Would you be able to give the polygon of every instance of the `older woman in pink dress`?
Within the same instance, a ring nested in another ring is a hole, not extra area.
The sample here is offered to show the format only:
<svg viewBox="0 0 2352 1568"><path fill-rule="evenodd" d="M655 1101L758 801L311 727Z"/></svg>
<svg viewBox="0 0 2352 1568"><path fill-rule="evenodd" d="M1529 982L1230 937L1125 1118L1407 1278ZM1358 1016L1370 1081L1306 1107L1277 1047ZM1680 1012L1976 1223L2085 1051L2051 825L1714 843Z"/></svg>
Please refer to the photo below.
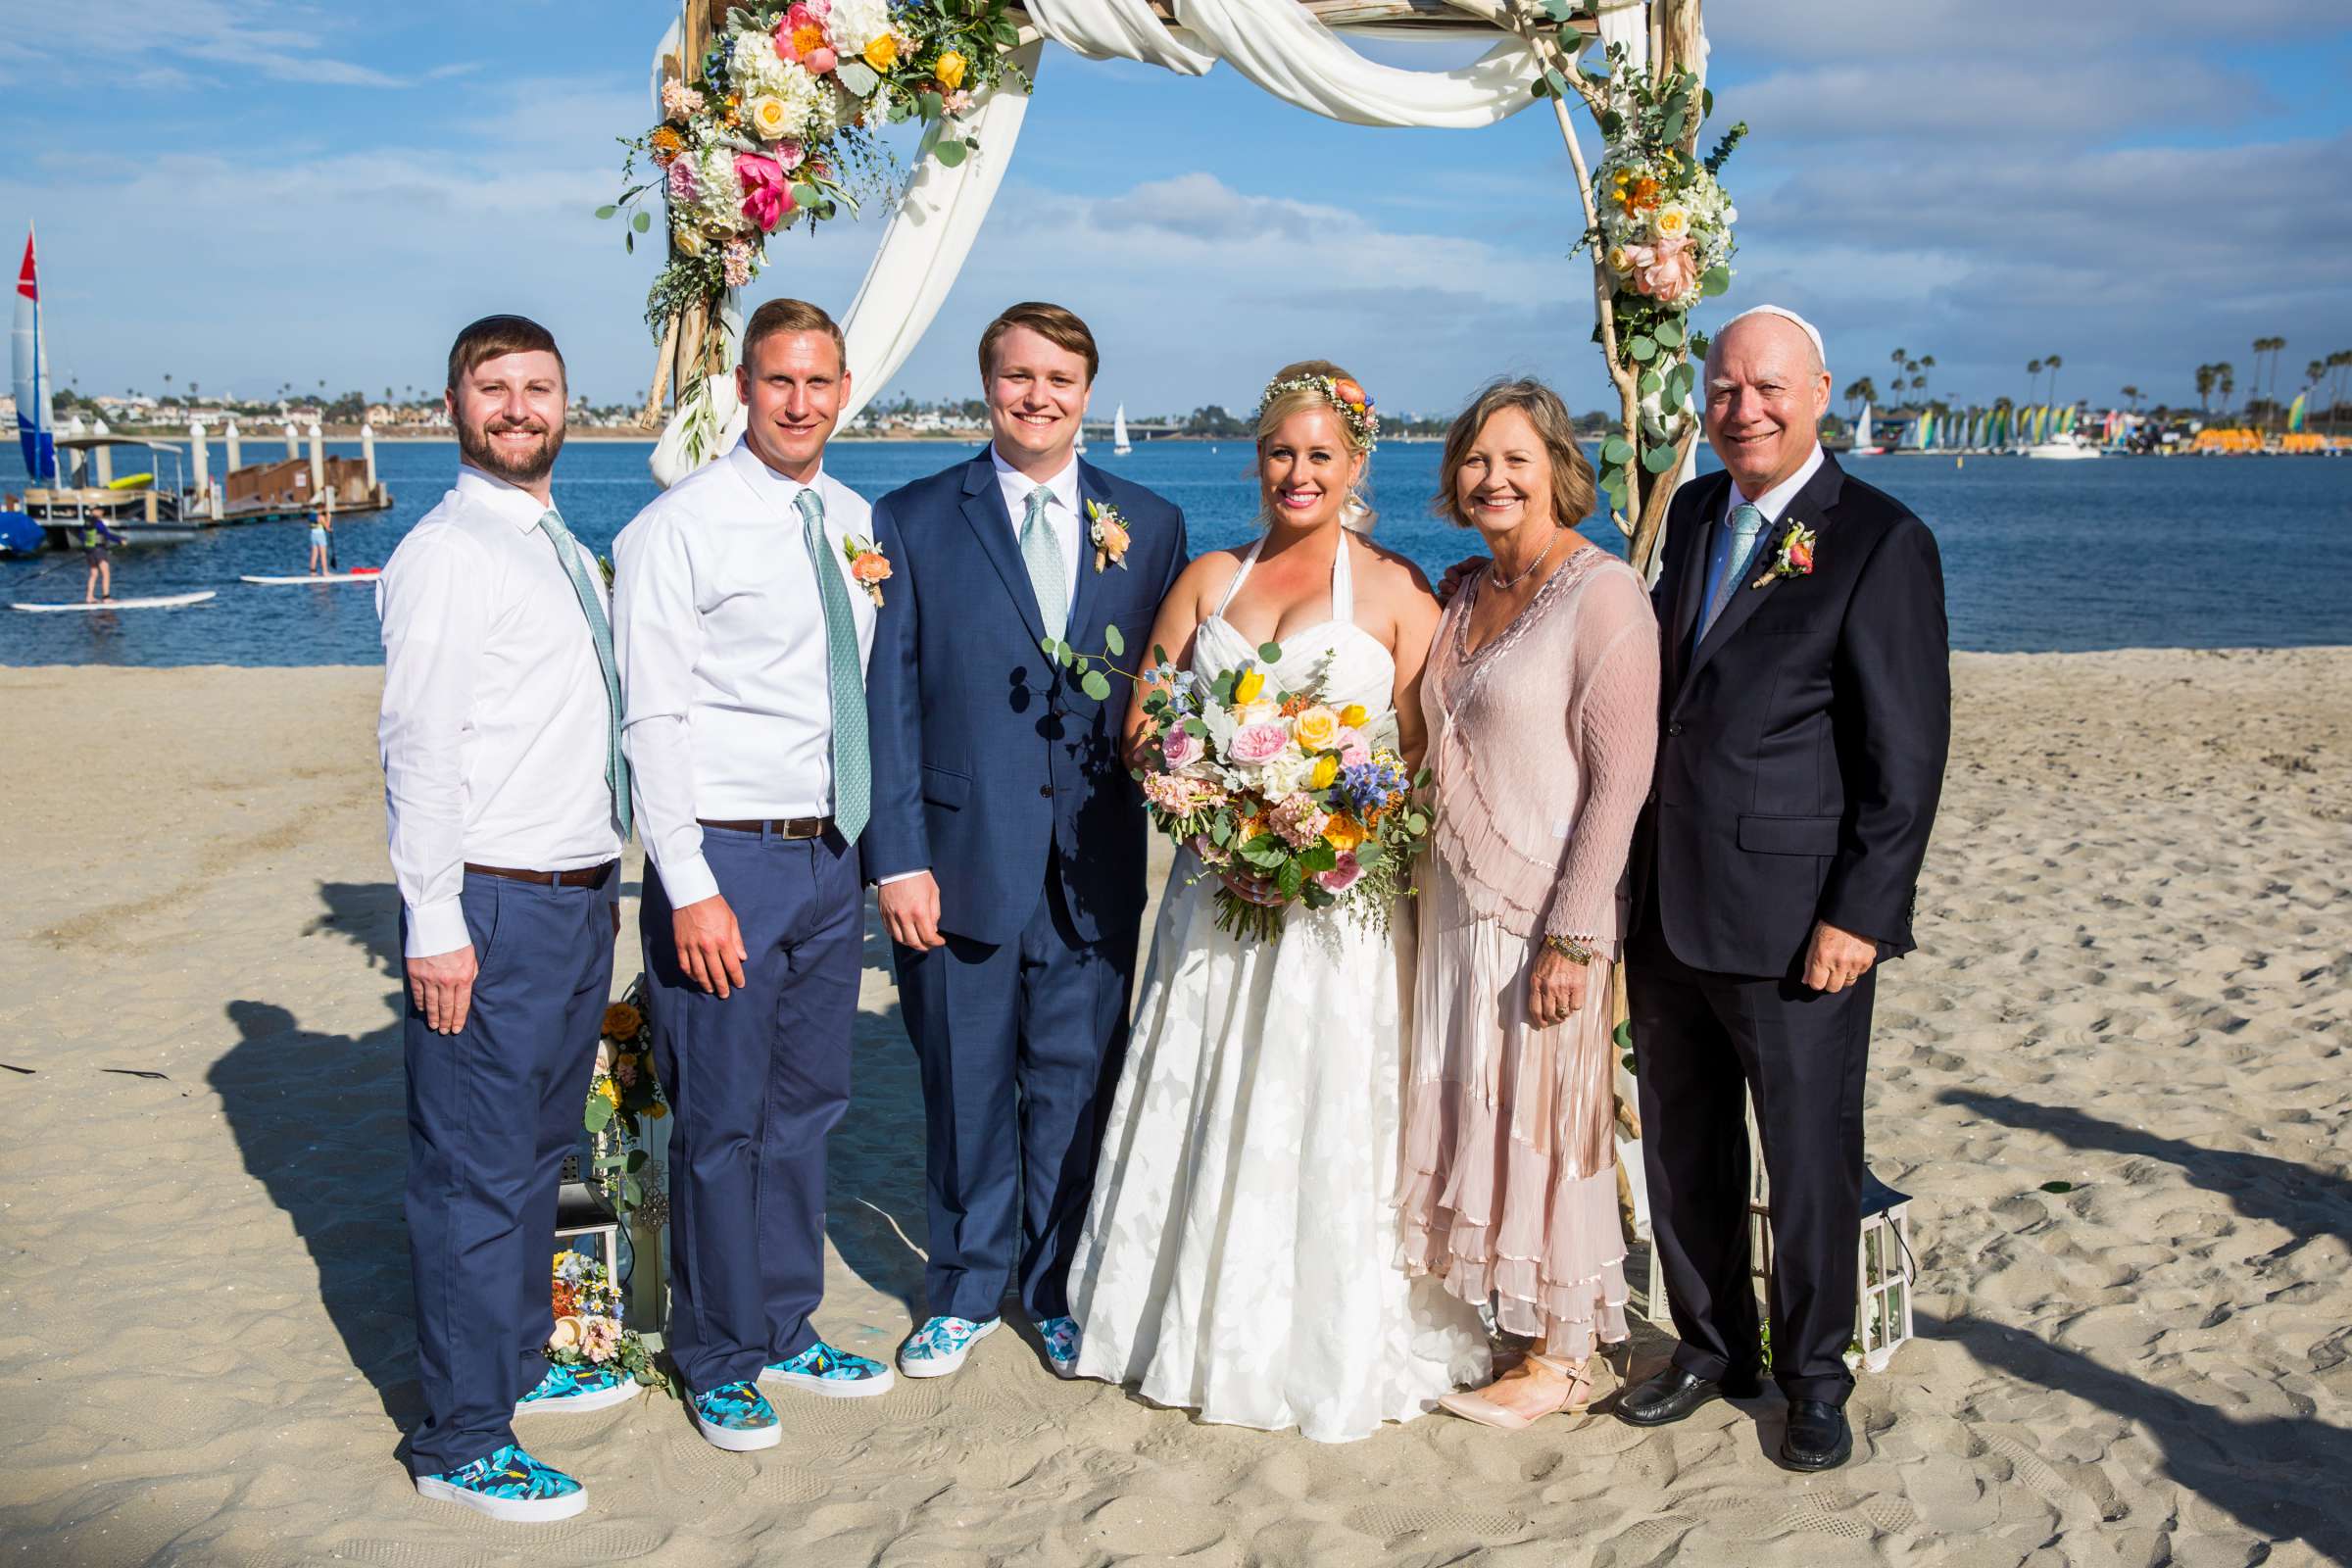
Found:
<svg viewBox="0 0 2352 1568"><path fill-rule="evenodd" d="M1593 477L1559 398L1540 382L1511 380L1488 388L1450 427L1436 509L1482 535L1493 558L1466 578L1443 617L1421 686L1439 811L1423 891L1399 1196L1403 1263L1470 1303L1491 1303L1499 1327L1537 1342L1524 1363L1490 1385L1440 1401L1467 1418L1509 1429L1590 1401L1596 1345L1625 1340L1625 1286L1614 1171L1610 973L1621 935L1620 883L1655 756L1660 651L1647 594L1634 570L1573 531L1593 501Z"/></svg>

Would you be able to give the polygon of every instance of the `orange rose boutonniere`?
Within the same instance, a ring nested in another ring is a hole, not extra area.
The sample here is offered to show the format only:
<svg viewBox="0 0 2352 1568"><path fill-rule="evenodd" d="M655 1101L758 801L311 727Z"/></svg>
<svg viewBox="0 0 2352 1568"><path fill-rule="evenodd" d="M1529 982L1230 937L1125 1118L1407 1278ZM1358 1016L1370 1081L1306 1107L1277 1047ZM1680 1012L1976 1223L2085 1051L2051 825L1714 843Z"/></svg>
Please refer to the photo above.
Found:
<svg viewBox="0 0 2352 1568"><path fill-rule="evenodd" d="M1778 579L1812 575L1815 564L1816 532L1792 520L1785 532L1767 568L1750 584L1751 588L1761 588Z"/></svg>
<svg viewBox="0 0 2352 1568"><path fill-rule="evenodd" d="M887 557L870 543L853 536L846 536L842 544L852 579L863 588L872 604L877 608L883 607L884 599L881 583L893 576L893 567Z"/></svg>

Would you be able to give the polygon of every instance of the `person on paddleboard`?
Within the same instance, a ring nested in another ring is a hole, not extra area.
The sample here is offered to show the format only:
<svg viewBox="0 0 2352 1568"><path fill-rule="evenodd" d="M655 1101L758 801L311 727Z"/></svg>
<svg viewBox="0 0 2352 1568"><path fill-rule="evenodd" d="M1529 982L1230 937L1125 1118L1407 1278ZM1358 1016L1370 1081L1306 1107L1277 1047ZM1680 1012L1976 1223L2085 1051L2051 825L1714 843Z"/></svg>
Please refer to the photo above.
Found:
<svg viewBox="0 0 2352 1568"><path fill-rule="evenodd" d="M316 498L310 534L310 551L307 570L311 575L324 577L334 570L331 535L333 524L333 491L321 489Z"/></svg>
<svg viewBox="0 0 2352 1568"><path fill-rule="evenodd" d="M85 603L112 602L110 545L122 539L98 517L88 517L80 531L86 568Z"/></svg>

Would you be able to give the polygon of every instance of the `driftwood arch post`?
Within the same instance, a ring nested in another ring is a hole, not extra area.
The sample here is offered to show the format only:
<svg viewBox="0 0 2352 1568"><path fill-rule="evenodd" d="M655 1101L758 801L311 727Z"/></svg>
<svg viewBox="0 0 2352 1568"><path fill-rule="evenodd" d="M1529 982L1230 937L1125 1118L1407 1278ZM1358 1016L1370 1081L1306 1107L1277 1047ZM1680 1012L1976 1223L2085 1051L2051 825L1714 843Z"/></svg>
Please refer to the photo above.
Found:
<svg viewBox="0 0 2352 1568"><path fill-rule="evenodd" d="M1700 430L1692 396L1705 339L1689 324L1692 308L1729 287L1736 213L1715 174L1746 128L1736 124L1703 159L1697 145L1711 114L1700 0L931 0L894 13L885 0L686 0L654 55L659 125L631 143L630 184L600 216L620 219L631 246L662 220L666 259L646 312L659 348L644 423L662 432L652 466L664 484L718 451L741 425L731 387L740 292L761 267L770 232L857 208L845 164L871 153L870 125L919 119L925 133L873 263L843 322L857 396L845 418L885 386L922 335L962 263L1003 176L1048 38L1089 58L1128 58L1198 75L1221 61L1275 95L1329 118L1370 124L1471 127L1548 100L1574 171L1592 274L1596 341L1619 405L1617 428L1602 442L1601 484L1636 568L1653 573L1669 506ZM1348 31L1393 38L1489 39L1494 46L1467 67L1425 73L1373 64L1340 41ZM1593 166L1577 138L1576 103L1599 130L1603 157ZM1632 1161L1620 1161L1620 1186L1630 1230L1642 1205ZM1618 1118L1629 1140L1641 1133L1621 1073ZM1616 1018L1625 1020L1622 965L1616 974Z"/></svg>

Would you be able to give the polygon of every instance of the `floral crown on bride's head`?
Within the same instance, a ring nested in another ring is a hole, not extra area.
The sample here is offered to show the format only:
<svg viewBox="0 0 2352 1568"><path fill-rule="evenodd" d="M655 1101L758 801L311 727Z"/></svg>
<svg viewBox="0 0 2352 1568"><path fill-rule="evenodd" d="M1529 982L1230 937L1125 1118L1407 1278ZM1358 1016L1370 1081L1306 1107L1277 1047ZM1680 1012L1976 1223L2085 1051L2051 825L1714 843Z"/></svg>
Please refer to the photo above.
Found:
<svg viewBox="0 0 2352 1568"><path fill-rule="evenodd" d="M1259 416L1278 398L1290 392L1313 392L1329 402L1342 418L1357 448L1368 455L1377 445L1378 420L1372 399L1355 380L1309 373L1269 381L1257 410Z"/></svg>

